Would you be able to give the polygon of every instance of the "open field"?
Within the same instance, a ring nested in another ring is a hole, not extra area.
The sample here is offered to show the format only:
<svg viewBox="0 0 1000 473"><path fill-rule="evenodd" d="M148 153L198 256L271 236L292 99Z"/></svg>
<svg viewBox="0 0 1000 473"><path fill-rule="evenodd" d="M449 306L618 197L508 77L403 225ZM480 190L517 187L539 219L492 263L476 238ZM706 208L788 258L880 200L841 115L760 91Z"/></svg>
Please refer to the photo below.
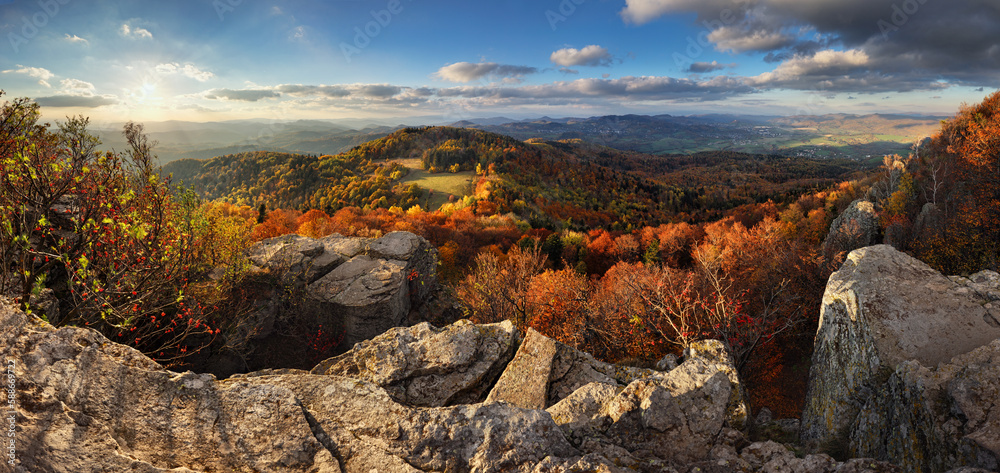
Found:
<svg viewBox="0 0 1000 473"><path fill-rule="evenodd" d="M461 198L471 193L475 172L465 171L457 173L442 173L430 174L418 166L412 167L404 163L412 171L400 181L405 184L416 184L423 188L431 190L432 193L424 207L429 210L437 210L444 204L448 202L450 196Z"/></svg>

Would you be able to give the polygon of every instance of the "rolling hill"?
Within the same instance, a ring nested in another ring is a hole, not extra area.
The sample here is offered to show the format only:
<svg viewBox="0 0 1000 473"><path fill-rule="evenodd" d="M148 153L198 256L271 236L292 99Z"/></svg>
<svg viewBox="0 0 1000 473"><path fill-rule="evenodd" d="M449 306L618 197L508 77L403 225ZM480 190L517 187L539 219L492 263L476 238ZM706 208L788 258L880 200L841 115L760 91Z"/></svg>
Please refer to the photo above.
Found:
<svg viewBox="0 0 1000 473"><path fill-rule="evenodd" d="M525 141L481 130L446 127L405 128L337 155L310 155L260 151L232 154L205 160L176 160L163 168L177 180L196 189L203 197L271 208L317 208L332 212L344 207L434 206L467 197L464 205L484 201L483 212L514 212L538 227L560 225L598 227L650 225L669 221L706 219L734 206L770 200L786 201L808 191L843 180L861 167L855 160L824 160L727 152L705 153L688 156L660 156L624 151L575 139L553 141L537 139ZM438 186L437 199L430 199L432 186Z"/></svg>

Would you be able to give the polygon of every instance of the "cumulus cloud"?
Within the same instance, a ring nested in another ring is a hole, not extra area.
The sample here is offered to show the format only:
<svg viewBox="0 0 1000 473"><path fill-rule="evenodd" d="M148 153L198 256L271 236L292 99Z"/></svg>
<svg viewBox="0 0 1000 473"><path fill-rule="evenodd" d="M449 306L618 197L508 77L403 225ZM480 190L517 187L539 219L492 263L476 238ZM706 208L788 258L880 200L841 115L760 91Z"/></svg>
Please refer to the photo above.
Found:
<svg viewBox="0 0 1000 473"><path fill-rule="evenodd" d="M59 81L63 91L70 95L92 95L96 92L95 87L92 83L76 79L69 78Z"/></svg>
<svg viewBox="0 0 1000 473"><path fill-rule="evenodd" d="M723 64L716 61L710 62L696 62L691 64L688 69L688 72L695 73L708 73L726 69L729 68L736 67L736 64Z"/></svg>
<svg viewBox="0 0 1000 473"><path fill-rule="evenodd" d="M270 89L244 89L238 90L222 88L208 90L203 97L214 100L225 100L251 102L255 102L263 99L280 97L282 94Z"/></svg>
<svg viewBox="0 0 1000 473"><path fill-rule="evenodd" d="M65 40L72 43L78 43L86 45L89 45L89 41L83 38L76 35L65 34Z"/></svg>
<svg viewBox="0 0 1000 473"><path fill-rule="evenodd" d="M164 63L156 66L155 69L158 73L165 74L179 74L198 81L203 82L215 77L213 73L208 71L204 71L191 64L181 65L177 63Z"/></svg>
<svg viewBox="0 0 1000 473"><path fill-rule="evenodd" d="M507 65L490 62L486 63L480 63L458 62L440 68L434 75L441 79L452 82L471 82L486 78L496 78L500 79L511 78L519 78L525 75L537 73L537 68L527 66Z"/></svg>
<svg viewBox="0 0 1000 473"><path fill-rule="evenodd" d="M523 99L541 103L551 99L610 98L630 100L670 100L695 98L701 100L711 100L733 95L753 93L754 89L742 79L721 76L706 80L681 79L657 76L629 76L617 79L606 79L588 78L537 85L517 87L474 87L468 86L440 89L438 93L441 97L489 98L498 99Z"/></svg>
<svg viewBox="0 0 1000 473"><path fill-rule="evenodd" d="M3 70L4 74L12 73L25 75L37 79L39 84L49 88L52 87L48 81L54 77L55 75L47 69L36 67L30 67L19 65L17 65L17 69Z"/></svg>
<svg viewBox="0 0 1000 473"><path fill-rule="evenodd" d="M40 106L56 108L70 107L91 108L95 108L103 106L115 104L119 102L112 96L97 96L75 95L57 95L46 97L40 97L35 100Z"/></svg>
<svg viewBox="0 0 1000 473"><path fill-rule="evenodd" d="M1000 9L982 0L959 2L940 2L917 0L813 0L809 1L765 0L626 0L626 5L619 13L626 23L642 25L667 15L695 15L695 25L703 29L699 37L709 41L716 49L733 53L760 52L765 54L765 61L776 64L795 63L826 50L863 51L870 59L865 68L856 70L854 76L831 81L843 87L852 82L861 87L874 81L880 85L896 79L909 88L937 87L942 79L954 85L987 86L993 84L1000 69ZM823 81L821 77L801 76L802 83Z"/></svg>
<svg viewBox="0 0 1000 473"><path fill-rule="evenodd" d="M275 90L281 93L299 97L320 96L331 98L338 98L350 95L350 91L342 86L314 85L290 84L276 86Z"/></svg>
<svg viewBox="0 0 1000 473"><path fill-rule="evenodd" d="M551 54L550 59L555 64L566 67L579 66L589 66L593 67L602 66L610 66L614 58L606 48L596 45L589 45L581 49L571 48L564 48L556 51Z"/></svg>
<svg viewBox="0 0 1000 473"><path fill-rule="evenodd" d="M153 39L153 36L151 32L144 28L138 27L133 27L126 23L121 26L120 31L121 35L127 38L140 39Z"/></svg>
<svg viewBox="0 0 1000 473"><path fill-rule="evenodd" d="M711 32L708 36L708 40L715 43L717 49L726 52L740 53L756 51L769 51L790 46L796 42L796 38L782 32L763 29L748 30L740 27L720 27Z"/></svg>

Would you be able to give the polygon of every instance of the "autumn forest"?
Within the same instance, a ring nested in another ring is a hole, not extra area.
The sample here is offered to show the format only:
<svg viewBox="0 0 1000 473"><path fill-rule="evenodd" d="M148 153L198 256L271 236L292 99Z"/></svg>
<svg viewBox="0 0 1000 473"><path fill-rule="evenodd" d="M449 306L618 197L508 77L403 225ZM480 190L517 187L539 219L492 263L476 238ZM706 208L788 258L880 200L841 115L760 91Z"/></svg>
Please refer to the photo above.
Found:
<svg viewBox="0 0 1000 473"><path fill-rule="evenodd" d="M255 242L283 235L377 237L396 230L416 233L437 247L443 295L461 309L431 315L437 325L465 317L482 324L510 319L522 331L530 328L608 361L646 367L700 339L719 339L732 350L755 407L768 407L781 417L797 417L801 407L825 281L861 241L888 243L951 275L997 268L1000 233L1000 92L962 108L931 137L916 141L907 155L888 155L879 161L710 151L687 155L642 153L586 142L586 138L521 140L479 129L435 126L403 128L337 155L310 155L258 150L200 160L183 159L161 166L141 123L124 126L125 150L104 149L82 116L51 124L41 122L40 106L28 98L10 98L0 111L0 289L29 310L45 314L46 299L59 301L58 325L88 326L169 366L197 366L199 352L232 339L250 308L246 295L265 283L247 260L246 251ZM877 217L873 228L850 219L859 203L870 203ZM308 340L328 355L346 350L332 334Z"/></svg>

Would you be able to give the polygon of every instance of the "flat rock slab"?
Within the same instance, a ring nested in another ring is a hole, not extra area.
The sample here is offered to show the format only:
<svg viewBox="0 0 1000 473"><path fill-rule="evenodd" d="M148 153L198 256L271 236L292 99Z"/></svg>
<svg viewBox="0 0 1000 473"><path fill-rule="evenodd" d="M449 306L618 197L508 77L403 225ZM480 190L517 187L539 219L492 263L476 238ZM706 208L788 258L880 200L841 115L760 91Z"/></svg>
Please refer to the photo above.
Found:
<svg viewBox="0 0 1000 473"><path fill-rule="evenodd" d="M480 402L491 384L497 379L513 356L519 340L519 334L510 321L487 325L475 325L465 319L447 327L436 328L425 322L412 327L394 328L372 339L358 343L353 349L341 355L319 363L311 372L315 374L344 376L371 382L385 389L397 402L413 406L436 407L456 404Z"/></svg>
<svg viewBox="0 0 1000 473"><path fill-rule="evenodd" d="M503 401L518 407L529 409L544 409L547 404L549 380L553 362L557 349L557 342L540 334L530 327L524 341L518 350L514 358L503 373L487 398L486 403Z"/></svg>

